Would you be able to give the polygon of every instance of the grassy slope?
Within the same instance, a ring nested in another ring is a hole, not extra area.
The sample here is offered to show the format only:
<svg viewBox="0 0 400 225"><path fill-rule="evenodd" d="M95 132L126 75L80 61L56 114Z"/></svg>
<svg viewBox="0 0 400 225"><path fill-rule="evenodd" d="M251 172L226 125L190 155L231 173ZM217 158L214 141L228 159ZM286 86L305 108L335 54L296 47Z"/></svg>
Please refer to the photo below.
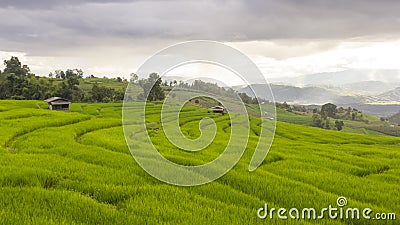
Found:
<svg viewBox="0 0 400 225"><path fill-rule="evenodd" d="M396 126L392 127L390 123L381 121L377 117L366 114L363 114L363 119L368 120L368 123L358 121L344 120L345 125L343 128L344 132L364 134L373 135L384 136L382 135L400 136L400 127ZM308 126L312 126L313 123L312 114L304 114L302 115L286 111L277 107L278 120L284 122ZM330 122L332 128L334 128L335 119L331 119Z"/></svg>
<svg viewBox="0 0 400 225"><path fill-rule="evenodd" d="M252 152L250 148L236 167L222 178L210 184L193 188L176 187L159 182L141 169L133 159L126 146L121 126L121 104L73 104L70 112L54 112L43 109L47 106L40 101L0 101L0 219L0 224L176 224L255 224L259 223L298 224L313 224L315 221L263 221L256 218L256 210L266 203L271 207L312 207L321 208L334 205L338 196L346 196L352 207L370 207L375 211L400 213L398 190L400 186L400 139L395 137L373 136L332 131L279 122L273 146L263 165L251 174L247 169ZM189 110L181 115L187 121L182 127L186 135L195 137L199 133L189 132L194 120L199 117L198 113ZM183 153L165 147L160 151L179 162L189 160L180 158ZM332 221L328 224L376 224L371 221ZM226 119L214 116L219 126L224 126ZM249 147L255 146L254 142L250 141ZM154 105L153 110L157 111L158 107ZM316 221L322 224L328 221ZM252 140L257 137L252 133Z"/></svg>
<svg viewBox="0 0 400 225"><path fill-rule="evenodd" d="M127 84L126 82L118 82L118 81L114 79L104 78L83 78L85 79L80 79L80 83L79 87L84 90L87 91L91 90L93 84L96 84L100 86L104 86L109 88L118 89L122 89L126 88Z"/></svg>

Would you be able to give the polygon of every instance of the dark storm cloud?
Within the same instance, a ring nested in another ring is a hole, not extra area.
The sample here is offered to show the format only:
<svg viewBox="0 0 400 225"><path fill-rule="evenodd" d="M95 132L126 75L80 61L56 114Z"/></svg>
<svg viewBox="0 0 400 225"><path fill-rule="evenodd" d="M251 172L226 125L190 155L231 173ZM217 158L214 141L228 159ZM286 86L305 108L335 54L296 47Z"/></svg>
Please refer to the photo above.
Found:
<svg viewBox="0 0 400 225"><path fill-rule="evenodd" d="M284 39L339 39L363 36L385 36L396 35L400 26L400 1L352 0L338 0L334 1L326 0L314 1L308 0L298 1L294 0L288 1L263 0L255 1L236 0L232 1L158 1L98 0L71 0L67 1L55 0L34 1L30 0L2 0L0 4L0 50L18 50L22 51L37 50L42 52L52 48L60 48L84 45L94 45L100 43L106 45L118 45L120 40L145 39L152 38L178 40L201 39L212 39L222 41Z"/></svg>
<svg viewBox="0 0 400 225"><path fill-rule="evenodd" d="M116 0L112 1L108 0L41 0L37 1L27 0L2 0L0 3L0 7L16 8L29 9L45 9L62 6L71 5L79 5L89 3L97 3L128 2L133 2L129 0Z"/></svg>

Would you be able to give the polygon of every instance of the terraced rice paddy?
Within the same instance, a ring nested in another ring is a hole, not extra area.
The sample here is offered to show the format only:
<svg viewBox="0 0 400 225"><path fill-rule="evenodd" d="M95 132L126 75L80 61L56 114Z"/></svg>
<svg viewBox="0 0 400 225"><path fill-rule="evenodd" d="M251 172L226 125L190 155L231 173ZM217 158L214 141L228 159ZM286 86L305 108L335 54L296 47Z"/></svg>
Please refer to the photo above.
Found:
<svg viewBox="0 0 400 225"><path fill-rule="evenodd" d="M371 208L375 212L393 212L400 215L400 139L395 137L377 136L330 131L282 122L278 122L275 141L263 165L254 172L248 172L248 165L254 150L257 138L257 118L252 119L252 133L244 156L234 169L220 179L206 185L195 187L177 187L160 182L141 169L131 155L126 144L121 123L121 104L73 104L70 112L58 112L46 110L46 105L38 101L0 101L0 224L287 224L398 224L398 221L336 220L280 220L276 218L263 220L257 218L257 210L266 203L269 207L298 208L314 207L318 209L334 205L338 196L346 196L350 207ZM199 154L183 152L166 142L157 114L161 104L150 104L148 108L156 116L148 118L149 131L156 145L164 156L178 163L190 165L204 163L218 156L229 132L229 115L210 114L205 110L189 107L182 111L180 124L183 132L188 138L195 138L199 136L198 121L205 116L211 117L217 123L218 135L212 147Z"/></svg>

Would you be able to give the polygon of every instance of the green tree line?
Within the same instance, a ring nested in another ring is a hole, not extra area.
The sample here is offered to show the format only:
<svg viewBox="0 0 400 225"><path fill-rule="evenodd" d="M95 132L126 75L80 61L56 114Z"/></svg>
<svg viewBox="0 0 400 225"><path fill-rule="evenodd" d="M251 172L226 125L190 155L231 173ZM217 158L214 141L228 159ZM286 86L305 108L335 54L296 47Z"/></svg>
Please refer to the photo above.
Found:
<svg viewBox="0 0 400 225"><path fill-rule="evenodd" d="M0 99L37 100L43 100L55 96L71 100L74 102L118 102L123 101L128 81L119 77L117 79L104 77L100 82L91 82L101 78L91 75L84 78L84 72L80 69L57 70L53 72L49 73L48 77L43 77L33 74L27 65L23 65L17 57L13 56L8 60L4 60L5 69L0 72ZM199 80L196 80L191 84L180 81L163 82L160 76L156 73L151 73L148 78L144 78L140 79L136 74L131 74L129 82L142 88L144 91L137 96L138 100L144 100L146 96L148 101L159 101L165 98L165 93L175 87L199 90L223 96L235 96L237 93L244 102L248 104L258 104L258 99L251 97L244 93L238 93L231 88L227 89L220 87L215 83L210 83ZM105 81L112 80L120 84L118 88L114 85L103 85L101 81Z"/></svg>
<svg viewBox="0 0 400 225"><path fill-rule="evenodd" d="M119 89L99 85L95 83L87 90L80 88L80 83L84 80L83 75L83 71L80 69L57 70L49 74L49 77L42 77L34 75L27 65L23 65L17 57L13 56L8 60L4 60L5 69L0 72L0 99L37 100L43 100L55 96L62 97L77 102L115 102L123 100L125 91L124 85ZM121 78L117 79L118 82L124 82ZM95 78L92 74L87 79Z"/></svg>

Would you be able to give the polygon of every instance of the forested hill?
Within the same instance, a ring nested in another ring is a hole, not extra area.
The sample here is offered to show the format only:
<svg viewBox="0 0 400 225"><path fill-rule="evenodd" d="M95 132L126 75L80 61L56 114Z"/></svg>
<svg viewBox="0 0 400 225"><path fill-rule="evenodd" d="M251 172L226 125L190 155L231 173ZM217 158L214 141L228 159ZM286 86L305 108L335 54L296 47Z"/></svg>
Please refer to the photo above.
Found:
<svg viewBox="0 0 400 225"><path fill-rule="evenodd" d="M137 100L144 100L143 93L149 93L147 101L163 100L165 96L164 92L170 91L175 86L181 88L200 90L216 94L230 96L236 92L232 89L226 89L218 86L217 84L209 83L199 80L195 80L191 84L180 81L163 82L157 73L151 73L148 78L139 79L137 75L132 73L129 80L120 77L114 78L106 78L108 77L99 78L92 75L84 77L84 72L80 69L57 70L51 73L46 77L36 75L32 73L27 65L23 65L17 57L11 57L11 60L4 60L5 70L0 72L0 99L29 100L43 100L55 96L62 97L77 102L119 102L123 101L126 89L129 83L133 84L134 91L137 91ZM251 97L244 93L238 93L245 103L257 103L256 99ZM147 90L151 83L155 84L151 90Z"/></svg>
<svg viewBox="0 0 400 225"><path fill-rule="evenodd" d="M32 73L27 65L23 65L17 57L11 57L11 60L4 60L5 70L0 72L0 99L11 99L42 100L54 96L58 96L69 99L76 102L113 102L123 100L125 89L128 83L126 79L118 78L97 78L92 75L85 77L82 70L78 69L57 70L51 73L46 77L38 76Z"/></svg>

